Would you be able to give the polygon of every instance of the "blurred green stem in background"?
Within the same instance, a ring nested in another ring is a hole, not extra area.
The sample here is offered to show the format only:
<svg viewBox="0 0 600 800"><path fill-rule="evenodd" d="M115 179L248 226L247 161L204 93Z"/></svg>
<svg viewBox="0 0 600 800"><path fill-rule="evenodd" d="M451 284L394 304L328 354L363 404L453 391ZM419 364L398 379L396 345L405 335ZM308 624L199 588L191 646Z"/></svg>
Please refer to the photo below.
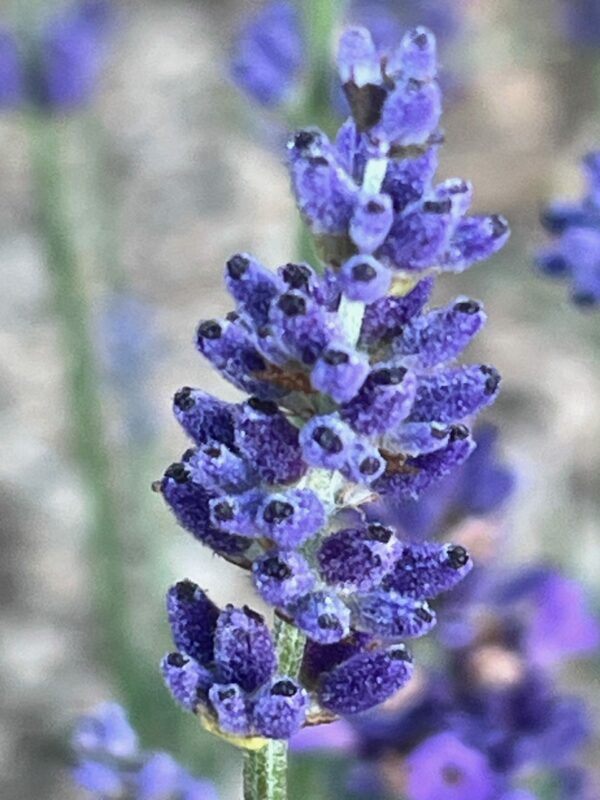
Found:
<svg viewBox="0 0 600 800"><path fill-rule="evenodd" d="M108 664L122 694L129 696L134 655L130 652L126 610L126 578L122 570L121 548L117 507L114 499L110 461L104 427L96 351L93 342L92 323L85 279L80 268L75 242L69 223L69 215L63 168L63 144L68 122L32 110L29 115L31 146L33 191L37 205L37 222L53 292L55 309L61 324L70 404L70 419L74 450L89 499L92 520L91 551L93 568L92 589L100 626L98 648L104 662Z"/></svg>
<svg viewBox="0 0 600 800"><path fill-rule="evenodd" d="M125 543L120 477L116 465L119 453L110 453L103 416L101 379L94 337L94 316L84 269L81 263L71 212L71 195L66 158L66 146L79 118L58 118L32 109L28 114L30 136L33 191L36 203L37 225L52 289L55 309L61 327L69 404L68 412L74 454L89 503L89 559L97 659L131 714L143 737L162 746L179 730L182 716L164 690L157 666L140 653L135 640L136 624L132 609ZM114 270L103 275L120 290L124 288L124 276L115 274ZM128 468L135 470L135 464L130 460Z"/></svg>

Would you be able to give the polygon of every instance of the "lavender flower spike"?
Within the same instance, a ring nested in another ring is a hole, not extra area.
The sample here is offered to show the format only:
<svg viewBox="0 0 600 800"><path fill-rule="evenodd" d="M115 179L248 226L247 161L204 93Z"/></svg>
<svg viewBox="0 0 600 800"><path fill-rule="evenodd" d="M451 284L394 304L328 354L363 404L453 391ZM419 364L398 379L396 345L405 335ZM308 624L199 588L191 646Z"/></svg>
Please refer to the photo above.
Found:
<svg viewBox="0 0 600 800"><path fill-rule="evenodd" d="M194 446L155 485L183 528L216 553L248 571L258 595L276 611L277 637L255 611L230 605L219 611L199 588L185 580L169 590L167 606L176 649L161 663L165 682L179 705L197 714L207 728L246 748L273 738L285 738L323 716L356 714L385 701L409 682L413 665L404 640L428 634L438 619L430 603L459 584L473 566L468 551L460 545L402 541L403 533L386 523L390 506L417 497L465 464L475 446L469 427L478 413L496 399L501 378L492 366L459 361L486 319L480 302L461 296L442 308L428 307L435 273L462 269L498 250L507 238L507 226L499 217L467 217L471 185L458 179L434 184L441 106L433 35L422 27L406 33L395 51L383 57L364 28L343 33L337 63L352 113L333 140L314 127L293 134L288 149L289 171L298 206L324 255L321 270L291 261L273 272L248 253L235 253L225 265L225 282L235 309L224 318L205 321L198 326L197 348L228 381L251 397L239 403L226 403L188 386L175 393L174 414ZM307 646L295 654L299 678L279 657L273 642L290 629Z"/></svg>

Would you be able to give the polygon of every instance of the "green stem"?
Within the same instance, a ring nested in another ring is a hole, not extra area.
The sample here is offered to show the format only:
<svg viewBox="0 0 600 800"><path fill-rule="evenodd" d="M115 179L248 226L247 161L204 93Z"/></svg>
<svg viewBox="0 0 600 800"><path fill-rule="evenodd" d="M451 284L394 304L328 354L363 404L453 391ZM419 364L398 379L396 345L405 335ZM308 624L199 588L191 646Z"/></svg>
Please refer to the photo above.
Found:
<svg viewBox="0 0 600 800"><path fill-rule="evenodd" d="M63 148L68 124L32 110L28 118L31 137L31 156L33 187L37 204L38 225L52 287L56 312L61 324L67 374L74 452L89 500L91 513L90 562L93 566L91 585L98 623L98 649L120 692L126 697L131 694L135 671L135 655L131 650L126 613L126 579L122 567L119 522L112 479L110 459L104 427L101 397L92 332L90 305L69 220L67 194L63 171Z"/></svg>
<svg viewBox="0 0 600 800"><path fill-rule="evenodd" d="M287 800L287 741L272 740L263 749L247 752L244 757L244 773L243 778L244 800Z"/></svg>
<svg viewBox="0 0 600 800"><path fill-rule="evenodd" d="M337 120L331 106L332 76L332 36L344 5L343 0L301 0L300 4L304 19L306 47L306 58L308 67L302 114L302 124L318 125L330 133Z"/></svg>
<svg viewBox="0 0 600 800"><path fill-rule="evenodd" d="M244 800L287 800L287 741L271 740L260 750L247 752L244 757ZM304 635L296 628L277 617L274 632L280 674L296 677L301 663L305 640Z"/></svg>

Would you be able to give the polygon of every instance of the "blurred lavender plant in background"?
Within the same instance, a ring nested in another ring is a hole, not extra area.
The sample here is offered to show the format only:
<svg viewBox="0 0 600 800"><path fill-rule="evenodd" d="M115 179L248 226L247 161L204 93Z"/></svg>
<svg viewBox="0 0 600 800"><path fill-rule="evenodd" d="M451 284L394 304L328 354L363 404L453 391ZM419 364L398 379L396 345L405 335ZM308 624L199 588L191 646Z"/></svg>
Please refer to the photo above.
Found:
<svg viewBox="0 0 600 800"><path fill-rule="evenodd" d="M568 281L573 302L582 307L596 307L600 302L600 151L594 151L583 157L582 164L586 183L585 194L579 202L554 202L545 209L542 215L542 224L553 239L552 244L539 252L536 257L536 264L543 274Z"/></svg>
<svg viewBox="0 0 600 800"><path fill-rule="evenodd" d="M219 800L214 783L207 780L194 778L166 752L148 752L141 749L137 735L129 723L123 708L115 703L107 703L99 706L78 721L72 735L72 749L77 762L72 772L74 781L82 788L99 800L110 798L116 800Z"/></svg>
<svg viewBox="0 0 600 800"><path fill-rule="evenodd" d="M29 26L21 35L6 27L0 33L0 108L19 108L33 105L54 113L69 112L83 107L93 98L107 56L111 35L115 25L114 9L108 0L81 0L47 12L34 28Z"/></svg>
<svg viewBox="0 0 600 800"><path fill-rule="evenodd" d="M554 800L594 800L598 790L597 777L585 767L585 752L594 731L583 701L560 688L560 672L572 659L596 655L600 641L600 622L590 611L582 588L553 568L540 564L508 569L502 565L507 543L499 536L500 514L516 482L509 468L496 462L492 456L493 430L482 429L483 454L476 463L477 452L441 495L441 507L432 518L428 495L412 505L426 504L425 512L412 511L411 518L434 526L442 540L450 534L456 542L468 543L479 565L439 607L439 624L433 637L438 645L425 667L417 668L413 685L382 706L321 734L306 729L291 741L295 752L343 749L361 760L351 768L349 790L352 797L400 797L412 800L527 800L550 797ZM475 478L475 494L488 498L484 504L464 502L469 485L467 466ZM474 526L473 511L482 524Z"/></svg>

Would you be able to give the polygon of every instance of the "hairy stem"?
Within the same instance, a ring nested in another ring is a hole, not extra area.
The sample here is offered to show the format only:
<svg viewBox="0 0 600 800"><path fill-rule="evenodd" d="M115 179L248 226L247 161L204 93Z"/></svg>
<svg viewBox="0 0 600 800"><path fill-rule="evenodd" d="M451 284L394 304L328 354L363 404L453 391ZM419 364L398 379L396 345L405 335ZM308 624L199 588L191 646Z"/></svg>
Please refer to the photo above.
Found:
<svg viewBox="0 0 600 800"><path fill-rule="evenodd" d="M287 800L287 741L271 740L263 749L247 752L244 757L244 773L243 778L244 800Z"/></svg>

